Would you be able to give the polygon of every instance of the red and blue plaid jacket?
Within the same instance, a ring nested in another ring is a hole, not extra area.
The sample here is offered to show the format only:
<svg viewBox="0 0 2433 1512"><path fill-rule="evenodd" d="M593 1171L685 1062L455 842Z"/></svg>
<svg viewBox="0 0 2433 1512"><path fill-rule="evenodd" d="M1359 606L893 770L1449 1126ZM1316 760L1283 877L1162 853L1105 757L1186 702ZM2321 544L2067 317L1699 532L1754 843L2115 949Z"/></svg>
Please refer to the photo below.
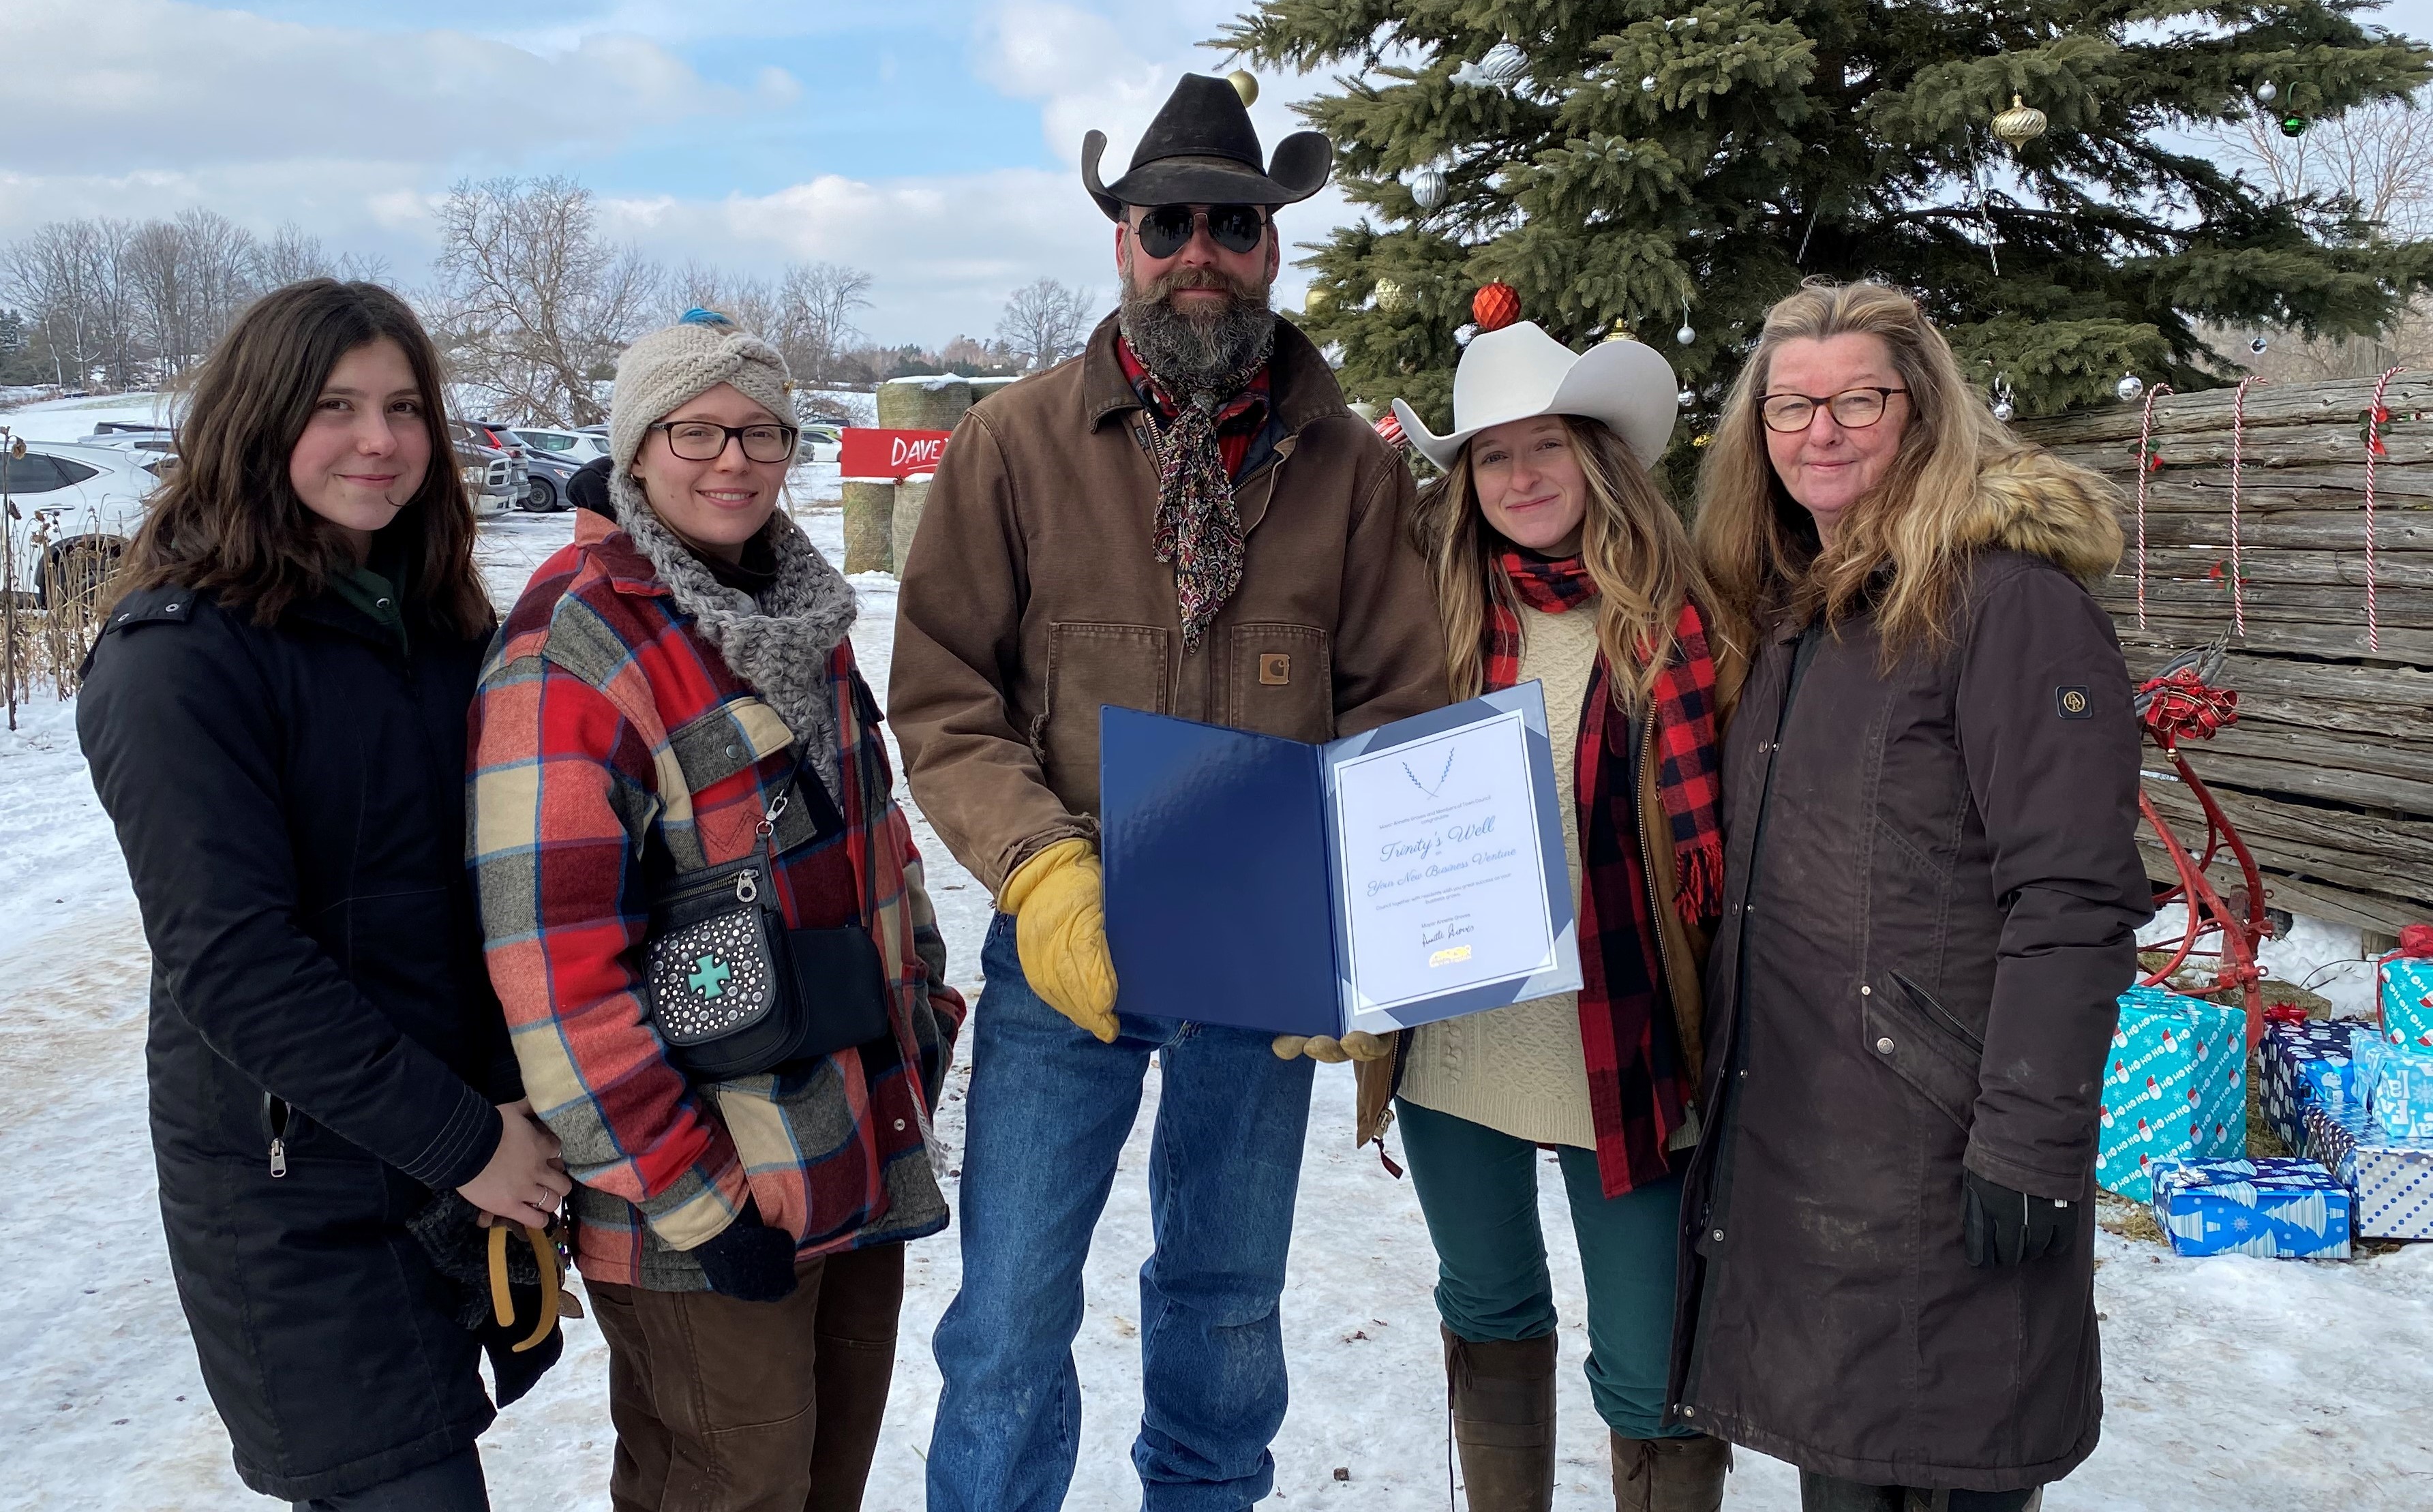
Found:
<svg viewBox="0 0 2433 1512"><path fill-rule="evenodd" d="M774 875L790 927L835 926L858 918L871 930L893 990L893 1049L849 1049L799 1070L695 1087L670 1062L639 994L652 874L732 862L755 848L761 817L791 783L819 783L776 712L729 671L628 536L586 513L571 544L540 567L501 629L473 707L469 837L490 965L534 1106L561 1140L575 1189L577 1262L589 1278L672 1291L705 1285L689 1251L724 1229L751 1196L765 1222L793 1232L805 1256L937 1232L947 1213L928 1155L927 1121L965 1006L951 986L908 821L893 800L877 709L844 643L829 658L840 746L842 831L820 837L808 802L789 802L776 824Z"/></svg>

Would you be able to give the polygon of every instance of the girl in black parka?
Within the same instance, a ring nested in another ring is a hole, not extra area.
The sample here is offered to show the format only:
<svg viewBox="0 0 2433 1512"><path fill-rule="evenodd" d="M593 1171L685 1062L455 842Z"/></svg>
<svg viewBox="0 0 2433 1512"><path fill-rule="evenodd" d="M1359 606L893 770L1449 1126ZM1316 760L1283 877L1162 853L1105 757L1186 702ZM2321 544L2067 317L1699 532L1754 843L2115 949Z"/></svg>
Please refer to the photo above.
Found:
<svg viewBox="0 0 2433 1512"><path fill-rule="evenodd" d="M384 288L323 280L277 290L246 312L205 365L179 440L182 462L129 552L124 592L89 660L77 715L81 743L126 856L154 961L147 1055L151 1122L170 1263L212 1397L233 1439L236 1470L256 1490L315 1508L480 1509L487 1503L473 1441L495 1415L477 1373L480 1314L434 1262L485 1213L519 1224L543 1225L568 1188L552 1136L530 1114L485 970L463 858L466 711L493 617L472 563L473 520L446 432L436 358L414 314ZM492 1350L509 1401L556 1357L555 1337L527 1354Z"/></svg>

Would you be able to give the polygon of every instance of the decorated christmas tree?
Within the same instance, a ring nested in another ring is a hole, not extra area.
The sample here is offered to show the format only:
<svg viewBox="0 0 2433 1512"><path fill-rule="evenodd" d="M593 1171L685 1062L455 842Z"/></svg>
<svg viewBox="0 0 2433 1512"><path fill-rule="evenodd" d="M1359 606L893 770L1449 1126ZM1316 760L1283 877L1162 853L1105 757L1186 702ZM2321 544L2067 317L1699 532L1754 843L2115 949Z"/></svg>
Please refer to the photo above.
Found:
<svg viewBox="0 0 2433 1512"><path fill-rule="evenodd" d="M2020 415L2050 412L2164 379L2184 390L2220 381L2231 362L2205 338L2269 326L2331 335L2378 332L2433 279L2433 243L2394 238L2338 197L2276 198L2234 174L2206 136L2258 111L2290 134L2362 103L2404 96L2433 76L2433 49L2359 22L2361 4L2037 0L1970 4L1835 0L1266 0L1218 40L1259 64L1337 72L1337 89L1301 109L1338 144L1338 179L1362 216L1315 250L1304 328L1339 352L1347 389L1357 399L1408 398L1434 425L1446 423L1459 340L1481 285L1508 284L1523 314L1574 346L1627 331L1672 356L1693 420L1711 414L1771 303L1810 276L1884 280L1922 296L1990 396L2000 380Z"/></svg>

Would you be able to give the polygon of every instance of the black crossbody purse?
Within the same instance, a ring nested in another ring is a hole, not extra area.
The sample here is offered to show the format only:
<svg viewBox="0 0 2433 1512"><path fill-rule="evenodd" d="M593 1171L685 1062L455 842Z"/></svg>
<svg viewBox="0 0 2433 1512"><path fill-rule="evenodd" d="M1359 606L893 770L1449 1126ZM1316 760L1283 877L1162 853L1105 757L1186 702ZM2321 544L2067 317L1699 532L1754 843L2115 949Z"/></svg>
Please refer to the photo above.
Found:
<svg viewBox="0 0 2433 1512"><path fill-rule="evenodd" d="M774 831L788 800L781 792L757 827L761 843L747 858L672 877L652 906L645 953L645 994L653 1022L676 1066L697 1082L714 1082L758 1075L879 1039L891 1033L885 976L876 944L859 923L833 928L788 928L772 874Z"/></svg>

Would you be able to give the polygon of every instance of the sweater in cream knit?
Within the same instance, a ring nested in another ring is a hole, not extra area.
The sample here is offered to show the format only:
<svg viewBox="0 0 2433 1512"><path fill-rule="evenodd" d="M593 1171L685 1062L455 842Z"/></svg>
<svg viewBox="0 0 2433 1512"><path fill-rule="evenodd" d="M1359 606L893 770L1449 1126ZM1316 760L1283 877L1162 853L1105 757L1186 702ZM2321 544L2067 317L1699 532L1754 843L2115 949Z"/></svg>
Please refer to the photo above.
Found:
<svg viewBox="0 0 2433 1512"><path fill-rule="evenodd" d="M1421 1106L1461 1117L1532 1143L1592 1148L1596 1146L1575 994L1565 994L1420 1027L1407 1056L1400 1095ZM1575 753L1582 706L1597 652L1595 598L1559 614L1523 609L1523 643L1519 678L1542 682L1567 869L1574 899L1578 899L1581 867L1574 789Z"/></svg>

